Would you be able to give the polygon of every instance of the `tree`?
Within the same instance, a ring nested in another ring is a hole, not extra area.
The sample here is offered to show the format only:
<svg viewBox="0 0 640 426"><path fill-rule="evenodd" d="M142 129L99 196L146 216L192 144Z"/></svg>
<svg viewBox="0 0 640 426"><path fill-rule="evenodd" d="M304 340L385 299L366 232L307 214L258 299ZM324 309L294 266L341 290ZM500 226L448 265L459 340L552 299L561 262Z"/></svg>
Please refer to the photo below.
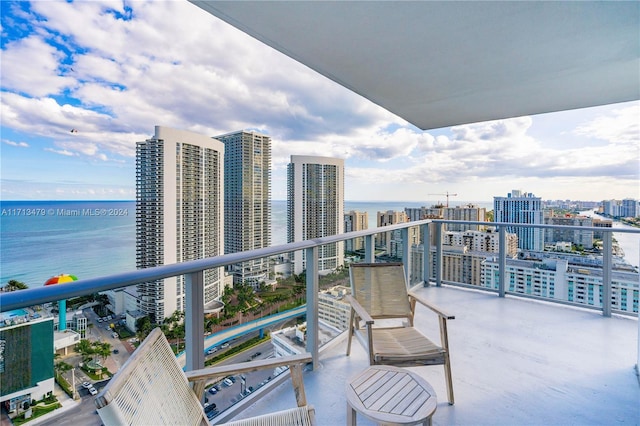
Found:
<svg viewBox="0 0 640 426"><path fill-rule="evenodd" d="M89 340L85 339L81 339L75 346L75 350L80 353L83 359L83 362L85 362L92 358L92 356L95 352L92 344Z"/></svg>
<svg viewBox="0 0 640 426"><path fill-rule="evenodd" d="M3 287L3 291L9 292L18 290L29 289L28 285L22 282L12 279L7 282L7 284Z"/></svg>
<svg viewBox="0 0 640 426"><path fill-rule="evenodd" d="M93 348L93 353L101 357L103 362L107 360L106 359L111 353L111 344L107 342L103 342L95 341L91 343Z"/></svg>
<svg viewBox="0 0 640 426"><path fill-rule="evenodd" d="M54 369L57 375L63 374L65 372L70 371L73 367L73 366L63 361L54 364Z"/></svg>
<svg viewBox="0 0 640 426"><path fill-rule="evenodd" d="M177 310L171 314L172 315L164 320L161 328L168 340L176 339L176 348L179 349L179 343L181 338L184 338L185 334L184 323L184 312Z"/></svg>
<svg viewBox="0 0 640 426"><path fill-rule="evenodd" d="M151 319L147 316L140 318L136 321L136 325L137 335L141 342L151 331L152 329Z"/></svg>

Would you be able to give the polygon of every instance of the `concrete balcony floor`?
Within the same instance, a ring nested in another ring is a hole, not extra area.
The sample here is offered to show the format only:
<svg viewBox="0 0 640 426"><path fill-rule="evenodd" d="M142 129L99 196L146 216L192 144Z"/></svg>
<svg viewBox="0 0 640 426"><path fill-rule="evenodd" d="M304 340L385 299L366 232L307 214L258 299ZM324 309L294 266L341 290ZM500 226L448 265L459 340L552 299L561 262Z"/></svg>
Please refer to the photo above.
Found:
<svg viewBox="0 0 640 426"><path fill-rule="evenodd" d="M456 405L450 406L446 401L443 366L414 367L410 369L425 378L436 389L438 404L433 419L434 425L640 425L640 386L635 370L638 347L638 323L636 318L602 317L599 312L511 297L500 298L493 294L450 287L428 287L419 291L432 302L457 317L448 324ZM344 334L321 353L319 369L304 374L307 398L315 407L319 425L346 425L345 383L347 379L368 366L366 355L359 342L354 340L350 357L345 356L346 341ZM242 411L237 418L252 416L295 406L291 385L288 381ZM437 318L419 305L415 324L431 338L438 338ZM371 425L371 421L359 416L358 425Z"/></svg>

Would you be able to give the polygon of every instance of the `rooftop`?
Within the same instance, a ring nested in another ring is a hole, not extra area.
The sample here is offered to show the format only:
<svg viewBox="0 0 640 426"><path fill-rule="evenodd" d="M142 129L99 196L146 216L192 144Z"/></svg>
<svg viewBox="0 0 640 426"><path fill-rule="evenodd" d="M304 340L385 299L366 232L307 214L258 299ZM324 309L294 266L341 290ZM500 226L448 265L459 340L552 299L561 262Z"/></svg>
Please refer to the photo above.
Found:
<svg viewBox="0 0 640 426"><path fill-rule="evenodd" d="M434 425L480 425L525 425L529 424L566 425L638 424L640 420L640 389L635 369L638 340L638 321L628 317L604 317L598 313L559 305L512 297L501 298L489 293L444 286L423 288L419 291L431 301L457 317L448 324L456 404L450 407L446 402L443 366L417 367L411 369L426 379L435 389L439 399L433 421ZM346 340L344 334L320 353L320 368L304 375L307 398L315 407L319 425L346 424L345 384L350 377L368 366L365 351L354 341L351 357L345 356ZM241 413L245 417L292 407L295 403L288 381L281 391L272 392ZM430 336L437 338L437 320L425 310L418 308L415 324ZM372 424L358 416L358 425Z"/></svg>

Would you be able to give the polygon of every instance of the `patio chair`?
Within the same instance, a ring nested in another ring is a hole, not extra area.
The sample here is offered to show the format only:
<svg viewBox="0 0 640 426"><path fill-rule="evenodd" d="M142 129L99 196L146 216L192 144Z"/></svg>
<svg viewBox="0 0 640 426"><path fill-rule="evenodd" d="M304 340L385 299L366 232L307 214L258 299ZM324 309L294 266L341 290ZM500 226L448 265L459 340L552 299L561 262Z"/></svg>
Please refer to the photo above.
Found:
<svg viewBox="0 0 640 426"><path fill-rule="evenodd" d="M379 364L401 366L434 365L444 365L446 386L449 404L453 406L454 400L447 330L447 321L455 318L421 298L407 288L405 272L402 263L359 263L350 265L351 294L347 298L351 305L351 311L348 337L347 356L350 352L354 333L368 353L370 365ZM435 344L413 325L416 301L431 310L439 317L440 345ZM384 320L385 325L375 324L377 320Z"/></svg>
<svg viewBox="0 0 640 426"><path fill-rule="evenodd" d="M255 361L191 371L185 373L179 365L166 338L160 329L155 328L97 396L95 402L99 416L105 426L118 425L208 425L209 423L201 402L206 384L230 375L283 366L289 366L296 399L298 407L287 410L232 422L227 424L236 426L245 425L315 425L315 413L313 407L307 404L302 377L302 366L312 360L309 354Z"/></svg>

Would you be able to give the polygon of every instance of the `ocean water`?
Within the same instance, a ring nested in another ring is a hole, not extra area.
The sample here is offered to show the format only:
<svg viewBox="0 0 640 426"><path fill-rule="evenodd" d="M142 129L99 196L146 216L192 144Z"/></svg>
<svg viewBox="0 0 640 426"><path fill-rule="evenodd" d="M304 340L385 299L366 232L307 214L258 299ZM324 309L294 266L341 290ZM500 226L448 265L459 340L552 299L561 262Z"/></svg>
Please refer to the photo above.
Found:
<svg viewBox="0 0 640 426"><path fill-rule="evenodd" d="M24 282L31 287L38 287L51 277L62 273L73 274L82 279L97 277L135 270L135 201L0 201L0 285L4 285L10 278ZM345 201L345 211L367 211L369 218L369 228L375 227L377 211L400 211L407 207L417 207L433 204L429 202L353 202ZM286 200L273 200L272 205L272 245L286 244ZM619 234L622 238L616 235L627 255L627 261L638 266L638 237ZM480 206L491 210L492 202L476 202Z"/></svg>
<svg viewBox="0 0 640 426"><path fill-rule="evenodd" d="M135 202L131 201L1 201L0 206L0 282L3 286L10 278L21 281L32 287L39 287L50 277L63 273L76 275L80 279L92 278L135 269Z"/></svg>

